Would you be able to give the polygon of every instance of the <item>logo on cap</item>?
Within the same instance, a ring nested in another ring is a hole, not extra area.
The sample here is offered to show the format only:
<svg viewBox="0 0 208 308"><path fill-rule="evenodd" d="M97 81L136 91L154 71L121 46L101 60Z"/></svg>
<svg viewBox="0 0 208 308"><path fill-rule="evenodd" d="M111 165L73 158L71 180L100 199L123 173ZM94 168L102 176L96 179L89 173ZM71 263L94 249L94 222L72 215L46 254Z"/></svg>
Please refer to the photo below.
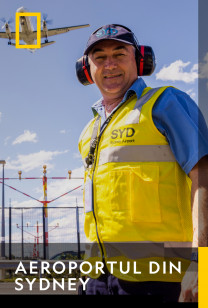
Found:
<svg viewBox="0 0 208 308"><path fill-rule="evenodd" d="M118 32L119 31L114 28L110 28L110 27L106 29L102 29L104 28L98 30L96 34L97 37L109 36L113 35L112 36L117 34Z"/></svg>

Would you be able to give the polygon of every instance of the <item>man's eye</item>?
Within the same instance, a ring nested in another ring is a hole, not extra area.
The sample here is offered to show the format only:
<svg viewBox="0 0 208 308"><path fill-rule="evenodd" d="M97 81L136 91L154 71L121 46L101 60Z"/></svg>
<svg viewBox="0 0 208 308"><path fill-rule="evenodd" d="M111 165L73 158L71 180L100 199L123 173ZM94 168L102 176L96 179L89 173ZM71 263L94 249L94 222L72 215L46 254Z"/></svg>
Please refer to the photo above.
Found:
<svg viewBox="0 0 208 308"><path fill-rule="evenodd" d="M103 59L106 57L102 56L98 56L97 55L96 60Z"/></svg>

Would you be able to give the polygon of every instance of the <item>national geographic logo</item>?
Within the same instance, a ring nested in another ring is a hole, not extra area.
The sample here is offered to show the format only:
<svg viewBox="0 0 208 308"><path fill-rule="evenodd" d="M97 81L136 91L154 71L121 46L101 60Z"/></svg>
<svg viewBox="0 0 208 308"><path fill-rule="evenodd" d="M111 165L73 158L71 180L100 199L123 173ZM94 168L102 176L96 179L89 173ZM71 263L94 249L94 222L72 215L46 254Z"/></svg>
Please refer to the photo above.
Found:
<svg viewBox="0 0 208 308"><path fill-rule="evenodd" d="M126 127L128 128L118 129L114 129L111 133L111 144L120 143L132 143L136 141L131 137L133 137L135 133L135 129L131 127Z"/></svg>

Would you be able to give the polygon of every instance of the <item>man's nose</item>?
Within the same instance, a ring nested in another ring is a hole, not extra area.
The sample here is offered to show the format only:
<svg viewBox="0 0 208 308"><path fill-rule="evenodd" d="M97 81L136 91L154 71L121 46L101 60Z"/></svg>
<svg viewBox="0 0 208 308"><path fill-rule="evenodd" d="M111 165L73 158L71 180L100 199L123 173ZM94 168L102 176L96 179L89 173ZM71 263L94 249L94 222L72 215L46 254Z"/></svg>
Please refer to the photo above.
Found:
<svg viewBox="0 0 208 308"><path fill-rule="evenodd" d="M107 57L105 61L104 65L106 69L112 69L117 67L117 62L115 58L111 57Z"/></svg>

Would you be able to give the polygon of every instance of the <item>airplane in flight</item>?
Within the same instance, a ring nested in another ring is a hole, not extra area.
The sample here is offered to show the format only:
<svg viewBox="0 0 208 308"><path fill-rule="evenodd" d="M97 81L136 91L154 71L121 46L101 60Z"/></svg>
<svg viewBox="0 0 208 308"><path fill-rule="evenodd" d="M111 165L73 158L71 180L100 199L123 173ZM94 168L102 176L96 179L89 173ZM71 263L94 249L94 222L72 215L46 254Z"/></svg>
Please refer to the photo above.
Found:
<svg viewBox="0 0 208 308"><path fill-rule="evenodd" d="M48 22L48 24L52 21L47 21L47 17L46 14L42 21L41 38L45 39L44 43L41 42L41 48L52 44L56 42L54 41L48 41L48 37L68 32L69 31L87 27L91 26L88 24L74 26L48 29L47 24ZM19 33L19 40L23 40L26 44L27 45L35 45L36 43L37 35L37 31L34 31L34 30L30 16L20 16L20 23L19 21L21 31ZM16 46L17 45L10 40L15 40L16 36L16 32L11 32L10 28L9 24L10 25L13 20L13 18L6 22L6 19L2 18L1 20L4 24L2 27L3 30L5 27L5 32L0 32L0 38L4 38L9 40L8 45ZM28 10L23 7L21 7L15 12L20 13L28 13ZM38 48L27 48L29 51L33 52ZM21 44L19 45L23 45L25 44Z"/></svg>

